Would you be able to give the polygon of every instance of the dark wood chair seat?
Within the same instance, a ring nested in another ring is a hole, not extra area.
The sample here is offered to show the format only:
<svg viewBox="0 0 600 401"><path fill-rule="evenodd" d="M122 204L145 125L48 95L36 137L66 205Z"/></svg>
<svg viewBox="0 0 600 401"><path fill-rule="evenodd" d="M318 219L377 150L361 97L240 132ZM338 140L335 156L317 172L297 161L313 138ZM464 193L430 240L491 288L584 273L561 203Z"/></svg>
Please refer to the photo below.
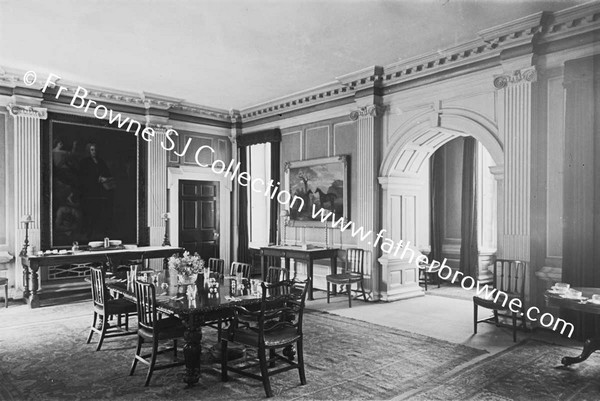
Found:
<svg viewBox="0 0 600 401"><path fill-rule="evenodd" d="M106 301L104 305L104 311L109 315L114 315L134 313L136 312L135 304L128 300L121 298L116 299L111 299ZM101 307L97 305L94 305L94 309L99 312L103 311Z"/></svg>
<svg viewBox="0 0 600 401"><path fill-rule="evenodd" d="M327 275L326 280L333 284L342 285L353 284L362 281L362 275L353 273L349 273L344 273L333 275Z"/></svg>

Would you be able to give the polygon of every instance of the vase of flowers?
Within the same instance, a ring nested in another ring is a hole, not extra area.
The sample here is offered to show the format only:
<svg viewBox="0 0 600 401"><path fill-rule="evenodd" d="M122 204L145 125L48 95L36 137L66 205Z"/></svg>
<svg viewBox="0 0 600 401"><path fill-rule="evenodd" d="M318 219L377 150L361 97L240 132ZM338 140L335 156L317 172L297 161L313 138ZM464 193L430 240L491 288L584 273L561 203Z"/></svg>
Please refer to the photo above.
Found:
<svg viewBox="0 0 600 401"><path fill-rule="evenodd" d="M177 274L179 283L183 285L190 285L195 284L199 273L202 272L204 266L204 262L196 252L193 256L187 250L181 257L174 255L169 258L168 264L170 269L174 270Z"/></svg>

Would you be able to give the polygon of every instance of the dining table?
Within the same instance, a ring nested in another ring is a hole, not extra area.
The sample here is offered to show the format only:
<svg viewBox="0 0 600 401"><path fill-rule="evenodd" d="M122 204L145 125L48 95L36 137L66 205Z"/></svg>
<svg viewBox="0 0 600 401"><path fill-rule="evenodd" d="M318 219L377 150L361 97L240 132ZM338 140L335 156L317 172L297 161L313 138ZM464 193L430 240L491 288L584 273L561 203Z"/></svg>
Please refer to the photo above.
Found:
<svg viewBox="0 0 600 401"><path fill-rule="evenodd" d="M600 315L600 301L593 300L593 295L597 294L600 295L600 288L584 287L573 288L573 290L582 292L581 298L571 298L555 291L547 290L544 295L547 306L552 306L582 312L587 314ZM589 358L592 353L600 349L600 337L596 336L585 340L582 352L579 356L574 357L570 356L563 357L561 361L562 365L567 366L573 364L582 362Z"/></svg>
<svg viewBox="0 0 600 401"><path fill-rule="evenodd" d="M212 323L229 321L234 315L234 310L237 305L256 310L260 307L262 298L258 292L251 290L259 287L257 279L252 287L249 280L244 285L237 282L238 277L232 276L215 277L214 274L199 274L196 284L188 285L179 283L177 275L168 270L151 274L147 274L137 279L152 281L156 290L156 310L163 314L179 318L185 326L183 351L186 369L183 380L188 386L192 386L198 382L200 377L200 364L202 336L202 328ZM113 292L135 302L135 295L132 282L125 279L109 278L106 282L107 288ZM281 303L285 300L286 296L281 296Z"/></svg>

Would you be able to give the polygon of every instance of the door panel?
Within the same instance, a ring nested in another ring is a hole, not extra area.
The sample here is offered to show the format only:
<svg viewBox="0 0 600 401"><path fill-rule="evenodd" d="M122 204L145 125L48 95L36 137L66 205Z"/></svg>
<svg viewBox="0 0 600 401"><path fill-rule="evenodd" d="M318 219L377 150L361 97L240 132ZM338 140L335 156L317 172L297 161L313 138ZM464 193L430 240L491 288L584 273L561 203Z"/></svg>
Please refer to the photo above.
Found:
<svg viewBox="0 0 600 401"><path fill-rule="evenodd" d="M219 182L213 181L200 181L180 180L179 189L179 225L180 229L179 238L179 245L191 253L197 252L205 261L212 257L219 257Z"/></svg>

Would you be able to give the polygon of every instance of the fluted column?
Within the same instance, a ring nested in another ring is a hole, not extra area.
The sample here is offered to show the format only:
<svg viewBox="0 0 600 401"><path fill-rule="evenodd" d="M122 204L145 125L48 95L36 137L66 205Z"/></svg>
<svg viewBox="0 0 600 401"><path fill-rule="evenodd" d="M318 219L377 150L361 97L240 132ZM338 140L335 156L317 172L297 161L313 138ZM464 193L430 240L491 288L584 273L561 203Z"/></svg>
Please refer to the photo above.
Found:
<svg viewBox="0 0 600 401"><path fill-rule="evenodd" d="M500 129L504 137L504 164L505 168L503 185L504 195L503 205L504 211L502 224L503 228L499 241L499 257L530 261L530 205L531 131L532 84L536 79L536 71L534 66L494 77L494 86L500 91Z"/></svg>
<svg viewBox="0 0 600 401"><path fill-rule="evenodd" d="M153 129L155 134L154 138L147 143L147 195L148 199L147 218L149 233L149 244L155 246L162 245L165 232L165 222L162 215L168 211L167 194L167 162L168 152L160 145L166 141L166 132L172 127L158 124L149 124L147 126Z"/></svg>
<svg viewBox="0 0 600 401"><path fill-rule="evenodd" d="M29 214L34 221L29 227L28 234L30 245L34 246L36 250L40 250L41 190L41 153L40 120L47 119L47 110L43 108L10 104L7 107L13 119L14 129L14 146L13 150L14 168L14 220L15 240L14 255L20 254L25 237L25 229L21 221L22 216ZM16 259L15 288L23 289L23 271L19 256Z"/></svg>
<svg viewBox="0 0 600 401"><path fill-rule="evenodd" d="M359 108L351 113L350 118L357 121L357 158L351 162L353 167L357 172L357 182L356 186L357 196L357 215L352 219L358 227L362 226L365 232L372 231L375 235L379 230L379 215L380 207L379 203L378 168L382 131L382 117L384 110L379 97L369 98L367 105L364 101L358 100ZM379 298L379 284L380 278L377 260L379 253L379 249L373 247L371 242L357 244L362 248L371 252L370 264L372 273L371 286L375 300ZM370 237L369 241L374 240Z"/></svg>
<svg viewBox="0 0 600 401"><path fill-rule="evenodd" d="M232 200L233 204L231 220L232 222L232 240L228 255L232 255L232 261L238 261L239 230L239 190L237 185L233 185L233 193ZM230 112L230 117L232 125L230 138L231 146L231 158L236 166L238 162L237 136L241 134L242 128L241 130L242 119L241 121L240 111L232 109Z"/></svg>

